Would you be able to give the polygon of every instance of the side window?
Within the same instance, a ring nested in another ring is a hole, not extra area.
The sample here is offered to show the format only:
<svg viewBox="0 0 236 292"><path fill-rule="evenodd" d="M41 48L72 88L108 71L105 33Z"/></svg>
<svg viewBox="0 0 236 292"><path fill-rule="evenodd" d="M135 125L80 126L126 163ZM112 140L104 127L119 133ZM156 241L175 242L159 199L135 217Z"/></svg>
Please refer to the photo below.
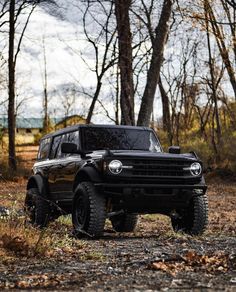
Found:
<svg viewBox="0 0 236 292"><path fill-rule="evenodd" d="M50 150L50 146L51 138L45 138L47 139L43 139L40 144L39 149L38 156L38 160L42 160L48 158L49 150Z"/></svg>
<svg viewBox="0 0 236 292"><path fill-rule="evenodd" d="M77 132L72 132L65 134L61 136L60 145L58 148L56 155L57 158L61 158L63 157L70 156L70 154L67 154L61 153L61 145L63 142L67 142L74 143L78 145L79 145L79 131L75 131Z"/></svg>
<svg viewBox="0 0 236 292"><path fill-rule="evenodd" d="M76 144L78 147L79 143L79 131L75 131L77 132L72 132L67 134L68 136L68 142Z"/></svg>
<svg viewBox="0 0 236 292"><path fill-rule="evenodd" d="M149 151L154 152L161 152L161 147L159 143L156 138L152 132L150 132L150 134L149 138L150 144Z"/></svg>
<svg viewBox="0 0 236 292"><path fill-rule="evenodd" d="M57 136L53 138L52 146L50 154L50 158L53 159L56 155L59 148L62 137L63 136Z"/></svg>
<svg viewBox="0 0 236 292"><path fill-rule="evenodd" d="M67 134L65 134L61 136L60 143L57 150L56 154L56 158L61 158L67 155L63 153L61 153L61 145L63 142L67 142Z"/></svg>

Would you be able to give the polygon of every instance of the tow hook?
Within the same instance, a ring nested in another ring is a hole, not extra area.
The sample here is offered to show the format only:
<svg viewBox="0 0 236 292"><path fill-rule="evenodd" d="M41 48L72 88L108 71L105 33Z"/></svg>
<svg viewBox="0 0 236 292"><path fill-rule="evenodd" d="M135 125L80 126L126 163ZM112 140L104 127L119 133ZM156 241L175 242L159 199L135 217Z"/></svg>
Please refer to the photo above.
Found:
<svg viewBox="0 0 236 292"><path fill-rule="evenodd" d="M118 210L120 211L116 211L108 213L107 216L109 218L114 217L112 216L123 215L125 213L124 210Z"/></svg>
<svg viewBox="0 0 236 292"><path fill-rule="evenodd" d="M173 209L170 213L170 217L174 219L178 219L182 217L178 214L180 213L178 213L174 210Z"/></svg>

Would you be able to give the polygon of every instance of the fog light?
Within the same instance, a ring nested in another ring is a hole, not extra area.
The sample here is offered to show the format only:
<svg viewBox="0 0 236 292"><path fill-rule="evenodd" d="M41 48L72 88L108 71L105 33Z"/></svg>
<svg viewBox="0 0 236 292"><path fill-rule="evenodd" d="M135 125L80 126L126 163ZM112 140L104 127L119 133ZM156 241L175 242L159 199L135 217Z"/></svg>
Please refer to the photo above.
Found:
<svg viewBox="0 0 236 292"><path fill-rule="evenodd" d="M201 164L197 162L196 162L192 164L191 163L190 170L190 171L193 176L197 176L201 174L202 170Z"/></svg>
<svg viewBox="0 0 236 292"><path fill-rule="evenodd" d="M117 174L121 173L122 169L122 162L118 160L113 160L109 163L108 167L111 173L116 174Z"/></svg>
<svg viewBox="0 0 236 292"><path fill-rule="evenodd" d="M203 190L201 189L194 189L194 193L199 195L202 194L203 194Z"/></svg>

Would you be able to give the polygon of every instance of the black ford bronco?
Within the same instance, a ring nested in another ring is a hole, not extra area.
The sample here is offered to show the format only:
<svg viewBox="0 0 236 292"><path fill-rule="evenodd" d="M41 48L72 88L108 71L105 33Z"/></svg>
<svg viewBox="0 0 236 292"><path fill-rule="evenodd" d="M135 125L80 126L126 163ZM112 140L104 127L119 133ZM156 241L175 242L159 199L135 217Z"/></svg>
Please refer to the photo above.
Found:
<svg viewBox="0 0 236 292"><path fill-rule="evenodd" d="M206 192L207 187L202 172L202 163L194 152L184 154L180 154L180 147L169 147L169 153L164 152L154 131L149 128L125 126L95 125L75 125L47 135L41 139L37 160L33 167L33 173L28 182L25 203L25 207L33 224L40 227L45 227L49 221L54 219L63 214L71 214L75 233L79 235L85 234L95 237L102 236L106 218L110 219L114 230L118 232L130 232L134 230L137 222L138 214L160 213L170 216L173 228L177 231L182 231L192 235L200 235L206 229L208 218L208 202Z"/></svg>

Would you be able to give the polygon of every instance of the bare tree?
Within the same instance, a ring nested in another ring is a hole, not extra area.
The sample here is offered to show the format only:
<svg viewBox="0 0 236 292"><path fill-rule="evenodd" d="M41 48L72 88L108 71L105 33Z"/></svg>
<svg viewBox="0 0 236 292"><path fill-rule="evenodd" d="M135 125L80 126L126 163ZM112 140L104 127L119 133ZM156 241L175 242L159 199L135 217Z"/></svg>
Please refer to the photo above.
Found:
<svg viewBox="0 0 236 292"><path fill-rule="evenodd" d="M95 89L87 89L80 83L82 82L73 76L74 81L79 84L80 88L79 92L87 97L91 100L86 119L86 123L90 124L95 108L96 104L100 96L104 78L110 69L117 63L116 48L116 27L114 24L114 6L113 1L108 1L106 2L101 0L97 1L92 1L84 0L82 4L75 4L75 6L82 14L82 21L84 34L89 45L86 51L76 50L67 43L68 47L83 60L84 63L88 68L96 77L96 82ZM88 62L87 55L92 53L94 57L94 62L92 65Z"/></svg>
<svg viewBox="0 0 236 292"><path fill-rule="evenodd" d="M236 68L236 5L234 9L229 9L232 7L227 3L231 1L228 1L220 0L224 11L225 11L226 16L229 23L229 26L231 34L231 46L233 50L234 54L234 64Z"/></svg>
<svg viewBox="0 0 236 292"><path fill-rule="evenodd" d="M219 50L221 56L227 71L229 78L231 84L234 92L235 100L236 98L236 78L235 71L231 62L229 52L227 46L225 42L225 37L223 31L220 27L216 20L216 18L213 10L211 5L208 0L205 0L204 5L207 14L205 15L207 23L208 22L210 22L213 34L214 34ZM234 40L233 39L234 49L235 47L235 42L234 44L235 38L235 28L233 27L232 26L232 22L231 24L231 30L233 34ZM227 8L224 5L225 9Z"/></svg>
<svg viewBox="0 0 236 292"><path fill-rule="evenodd" d="M121 124L133 125L135 124L134 111L134 91L133 72L132 59L133 61L132 52L132 42L130 25L129 10L131 6L131 0L115 0L115 13L117 22L117 26L119 46L119 61L120 75L121 91L120 95L121 117Z"/></svg>
<svg viewBox="0 0 236 292"><path fill-rule="evenodd" d="M169 143L171 146L173 142L173 136L171 124L171 115L170 110L169 99L167 94L165 90L160 76L159 81L159 88L161 96L162 102L163 111L162 109L163 117L162 119L163 123L163 130L166 131L167 131Z"/></svg>
<svg viewBox="0 0 236 292"><path fill-rule="evenodd" d="M210 85L210 87L212 91L212 99L214 104L214 108L212 122L212 143L217 159L220 159L220 155L218 147L220 145L221 141L221 127L219 113L218 105L217 88L219 84L219 78L217 81L217 75L215 69L214 59L212 55L211 43L210 39L209 26L208 18L215 17L211 14L213 13L210 7L209 8L209 4L208 0L205 0L204 6L205 12L206 26L207 42L209 59L208 61L210 73L211 80ZM215 123L216 121L216 126L217 142L215 142L215 137L214 133L215 131ZM223 61L224 63L224 59L222 57ZM222 73L221 76L223 75Z"/></svg>
<svg viewBox="0 0 236 292"><path fill-rule="evenodd" d="M7 15L9 11L9 7L8 2L10 1L6 0L1 0L0 3L0 27L1 29L4 25L8 23L7 16Z"/></svg>
<svg viewBox="0 0 236 292"><path fill-rule="evenodd" d="M10 0L9 3L9 42L8 65L8 89L9 93L8 104L8 124L9 146L9 166L12 171L16 170L17 166L16 162L15 145L15 119L16 121L15 112L15 75L16 63L18 55L20 51L22 41L27 27L31 16L36 6L38 1L32 3L32 1L22 1L16 5L16 0ZM17 44L15 50L15 38L16 26L17 20L19 16L24 10L29 8L30 5L30 9L29 11L21 32L20 37Z"/></svg>
<svg viewBox="0 0 236 292"><path fill-rule="evenodd" d="M9 166L12 171L16 170L17 166L16 162L15 145L15 124L16 120L15 113L15 64L17 53L15 56L15 47L14 49L15 43L15 0L11 0L10 2L9 15L9 46L8 65L9 81L8 87L9 91L8 108L8 124L9 146ZM19 49L18 47L17 52Z"/></svg>
<svg viewBox="0 0 236 292"><path fill-rule="evenodd" d="M31 17L36 7L39 3L44 2L51 3L55 1L51 0L22 0L18 1L14 0L10 0L8 4L9 6L8 10L9 14L9 21L8 19L9 27L9 35L8 58L8 93L9 91L8 100L8 124L9 146L9 166L12 171L16 170L17 166L16 162L15 145L15 121L16 117L15 108L15 74L17 58L20 52L22 42L28 25ZM17 33L19 34L19 38L16 42L16 31L18 19L24 12L25 20L22 26L20 32L18 28Z"/></svg>
<svg viewBox="0 0 236 292"><path fill-rule="evenodd" d="M190 10L189 14L185 14L193 21L195 25L197 24L201 26L202 31L206 31L206 20L209 25L209 34L214 36L220 55L225 66L229 79L229 81L232 87L235 99L236 99L236 74L235 70L236 60L236 11L232 5L234 1L219 0L219 1L200 0L194 5L195 9ZM207 15L205 14L204 9L207 10Z"/></svg>
<svg viewBox="0 0 236 292"><path fill-rule="evenodd" d="M116 60L115 53L115 49L116 45L114 44L115 38L115 28L111 29L110 24L113 13L113 1L106 7L101 1L97 1L104 11L105 21L104 23L101 23L96 20L96 15L90 13L90 15L97 24L101 29L95 40L89 34L87 30L86 21L86 17L89 11L90 4L88 3L87 7L83 16L83 24L84 32L88 41L92 45L95 52L95 70L97 81L96 89L95 90L86 120L86 123L90 123L93 113L95 105L100 93L102 85L102 80L106 72L115 64ZM98 53L102 50L102 56ZM101 39L101 43L99 45L99 39ZM99 50L102 44L103 48Z"/></svg>
<svg viewBox="0 0 236 292"><path fill-rule="evenodd" d="M147 75L147 80L144 92L141 103L137 124L141 126L141 125L145 126L149 126L151 114L153 109L153 103L155 95L156 89L158 83L160 71L163 60L163 54L164 48L167 38L169 28L168 24L171 14L172 4L172 0L164 0L159 22L155 30L155 33L153 37L152 44L152 56L150 66Z"/></svg>
<svg viewBox="0 0 236 292"><path fill-rule="evenodd" d="M70 116L72 114L75 107L76 91L74 88L69 88L64 91L63 96L61 96L61 100L64 112L64 116L65 126L64 124L65 128L67 126L66 122L66 118Z"/></svg>
<svg viewBox="0 0 236 292"><path fill-rule="evenodd" d="M224 1L236 10L236 1L234 0L224 0Z"/></svg>
<svg viewBox="0 0 236 292"><path fill-rule="evenodd" d="M47 59L45 41L45 37L44 35L42 40L43 58L43 68L42 72L43 86L43 108L44 114L43 127L43 131L45 134L48 130L50 124L48 110L48 82L47 63Z"/></svg>

